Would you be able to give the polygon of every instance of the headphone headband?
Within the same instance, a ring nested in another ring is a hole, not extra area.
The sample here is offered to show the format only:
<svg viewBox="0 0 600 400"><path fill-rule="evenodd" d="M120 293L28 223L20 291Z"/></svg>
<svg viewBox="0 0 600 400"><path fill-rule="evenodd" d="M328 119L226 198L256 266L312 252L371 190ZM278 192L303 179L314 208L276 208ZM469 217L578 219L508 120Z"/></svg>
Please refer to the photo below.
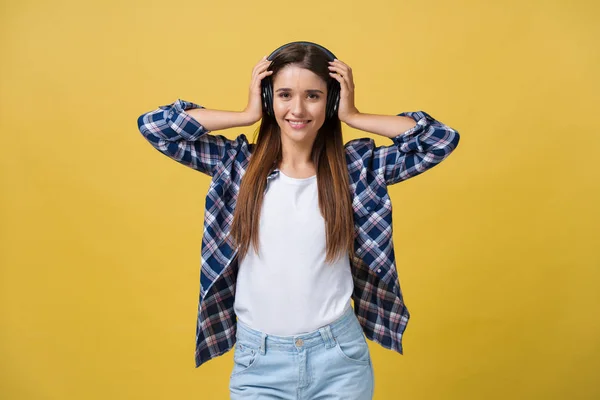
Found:
<svg viewBox="0 0 600 400"><path fill-rule="evenodd" d="M331 51L320 45L316 43L305 41L294 41L296 42L291 42L283 45L278 48L271 53L267 58L268 60L272 60L273 57L282 49L290 45L295 44L299 44L310 45L318 48L325 52L331 61L332 61L337 58Z"/></svg>

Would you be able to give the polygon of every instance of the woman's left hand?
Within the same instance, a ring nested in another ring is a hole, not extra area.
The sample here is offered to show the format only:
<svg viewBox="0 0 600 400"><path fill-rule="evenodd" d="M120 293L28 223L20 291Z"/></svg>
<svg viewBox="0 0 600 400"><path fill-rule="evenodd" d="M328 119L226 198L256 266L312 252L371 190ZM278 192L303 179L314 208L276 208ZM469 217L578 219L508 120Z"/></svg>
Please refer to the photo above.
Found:
<svg viewBox="0 0 600 400"><path fill-rule="evenodd" d="M333 61L329 61L330 76L331 76L339 82L341 87L339 107L338 110L338 116L341 121L348 124L348 122L352 116L359 113L354 104L354 85L352 71L349 66L337 59Z"/></svg>

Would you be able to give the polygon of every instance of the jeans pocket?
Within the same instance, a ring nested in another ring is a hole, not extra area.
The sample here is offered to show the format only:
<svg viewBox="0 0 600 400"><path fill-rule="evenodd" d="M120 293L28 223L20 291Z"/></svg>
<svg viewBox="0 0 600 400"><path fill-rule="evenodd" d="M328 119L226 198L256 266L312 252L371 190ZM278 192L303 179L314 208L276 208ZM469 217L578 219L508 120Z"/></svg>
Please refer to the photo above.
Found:
<svg viewBox="0 0 600 400"><path fill-rule="evenodd" d="M231 376L233 376L247 371L256 365L260 355L259 349L249 345L240 342L236 342L234 350L234 354L233 358L234 362L234 365Z"/></svg>
<svg viewBox="0 0 600 400"><path fill-rule="evenodd" d="M343 360L358 364L366 365L370 363L370 353L368 345L362 333L359 334L349 335L342 335L335 338L335 349Z"/></svg>

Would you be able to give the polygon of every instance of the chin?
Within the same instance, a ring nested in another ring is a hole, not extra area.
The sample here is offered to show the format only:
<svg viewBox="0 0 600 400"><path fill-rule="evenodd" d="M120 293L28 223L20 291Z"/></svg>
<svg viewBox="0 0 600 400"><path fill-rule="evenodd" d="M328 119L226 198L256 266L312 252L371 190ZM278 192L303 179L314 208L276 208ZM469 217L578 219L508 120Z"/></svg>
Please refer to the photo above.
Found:
<svg viewBox="0 0 600 400"><path fill-rule="evenodd" d="M291 131L287 129L285 131L284 129L284 134L288 137L296 141L302 141L310 137L312 137L312 132L304 131L297 131L291 130Z"/></svg>

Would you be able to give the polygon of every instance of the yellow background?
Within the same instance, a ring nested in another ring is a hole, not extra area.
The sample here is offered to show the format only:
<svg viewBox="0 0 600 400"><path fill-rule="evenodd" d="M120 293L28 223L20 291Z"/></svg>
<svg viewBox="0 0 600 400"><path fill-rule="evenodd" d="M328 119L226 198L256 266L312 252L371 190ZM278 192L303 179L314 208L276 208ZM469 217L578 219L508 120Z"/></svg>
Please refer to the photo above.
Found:
<svg viewBox="0 0 600 400"><path fill-rule="evenodd" d="M163 157L144 140L135 125L139 115L180 98L217 109L242 110L246 105L252 67L265 55L287 41L306 40L323 44L354 69L357 108L363 112L385 114L423 110L460 132L462 142L444 163L420 176L389 188L394 208L394 239L401 284L411 318L405 334L403 357L369 341L376 370L375 399L600 399L600 238L600 182L598 122L600 7L595 1L504 1L493 4L481 1L306 1L298 2L118 1L3 2L0 20L1 142L0 398L9 399L227 399L233 351L194 369L194 351L204 199L211 178ZM374 137L378 145L391 144L390 139L344 127L345 138ZM256 126L223 131L230 139L241 133L252 136Z"/></svg>

